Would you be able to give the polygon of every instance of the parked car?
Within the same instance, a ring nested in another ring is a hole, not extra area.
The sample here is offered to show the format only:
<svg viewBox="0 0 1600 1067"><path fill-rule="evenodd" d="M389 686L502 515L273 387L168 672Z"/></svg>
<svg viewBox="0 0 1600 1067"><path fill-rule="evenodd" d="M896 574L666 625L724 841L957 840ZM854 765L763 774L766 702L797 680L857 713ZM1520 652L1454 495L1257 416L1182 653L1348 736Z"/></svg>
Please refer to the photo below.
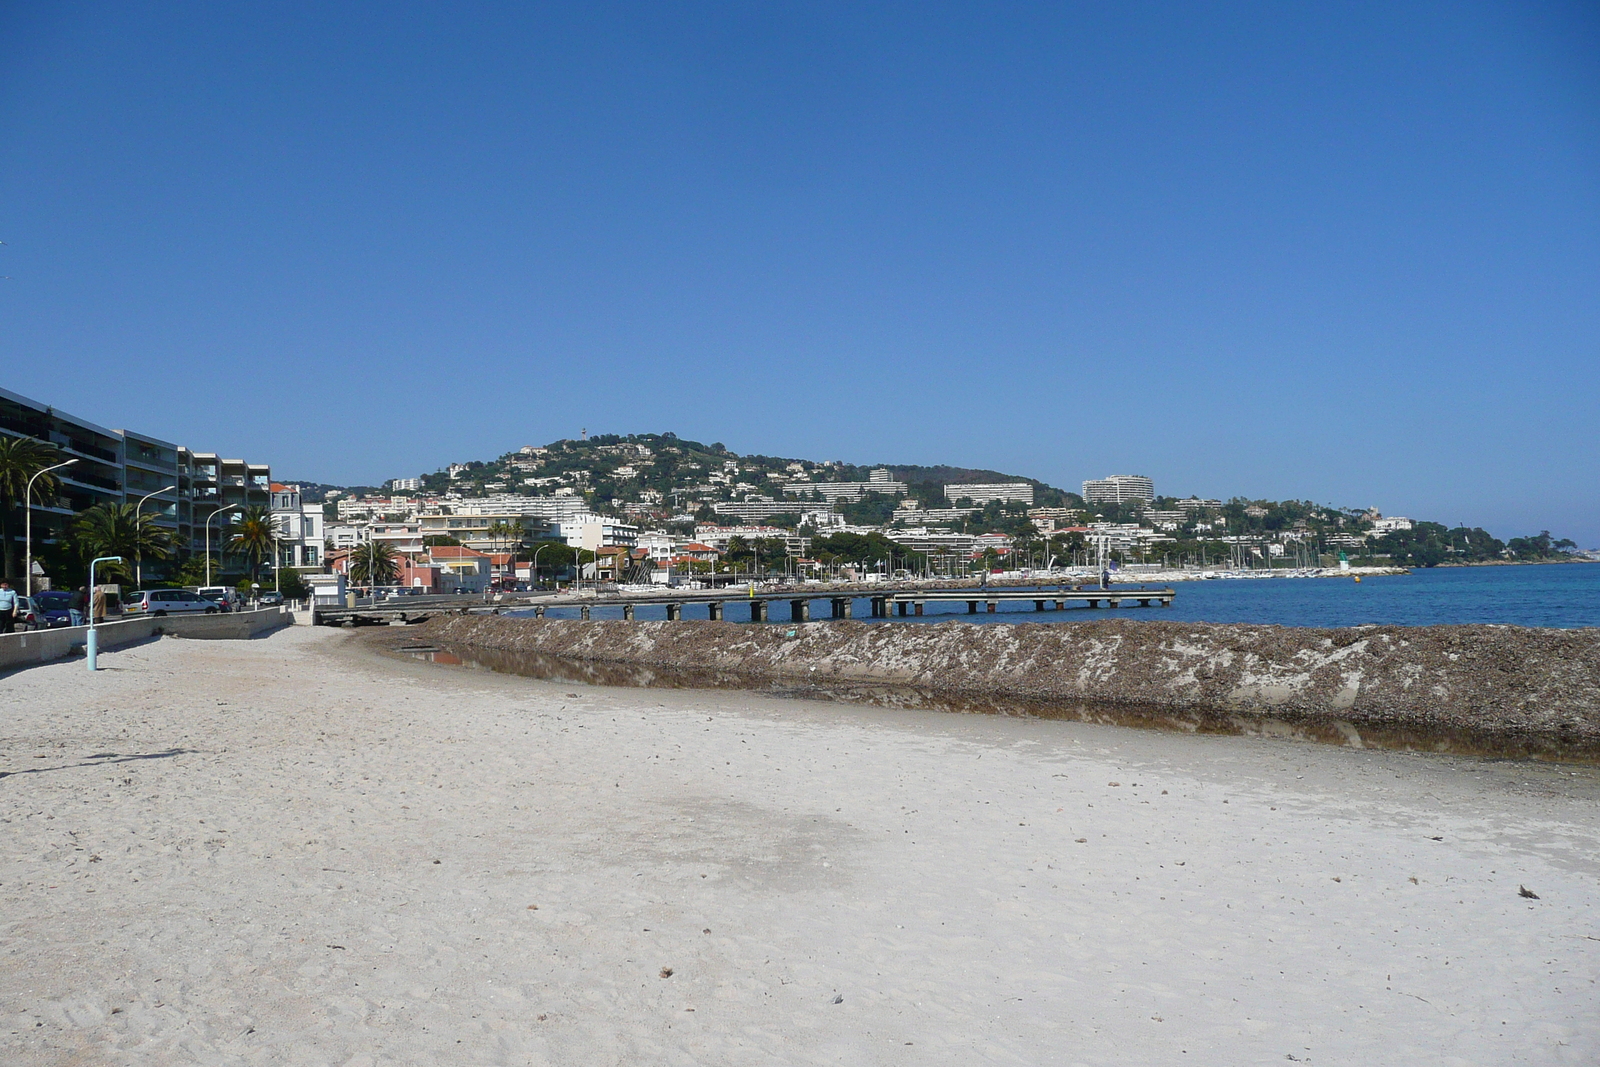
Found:
<svg viewBox="0 0 1600 1067"><path fill-rule="evenodd" d="M71 597L70 592L53 590L34 594L33 600L43 617L46 628L65 627L71 625L70 613L69 609Z"/></svg>
<svg viewBox="0 0 1600 1067"><path fill-rule="evenodd" d="M269 591L261 594L258 601L259 605L265 607L282 605L284 601L282 594L276 591Z"/></svg>
<svg viewBox="0 0 1600 1067"><path fill-rule="evenodd" d="M199 595L213 602L217 607L219 611L228 612L236 610L238 605L237 593L233 590L222 586L211 586L209 587L199 587L195 592Z"/></svg>
<svg viewBox="0 0 1600 1067"><path fill-rule="evenodd" d="M137 615L165 616L171 614L200 613L217 613L222 610L215 601L185 589L160 589L130 593L123 603L123 609L126 614Z"/></svg>
<svg viewBox="0 0 1600 1067"><path fill-rule="evenodd" d="M48 628L49 623L42 609L35 599L25 596L17 596L13 626L16 631L34 631Z"/></svg>

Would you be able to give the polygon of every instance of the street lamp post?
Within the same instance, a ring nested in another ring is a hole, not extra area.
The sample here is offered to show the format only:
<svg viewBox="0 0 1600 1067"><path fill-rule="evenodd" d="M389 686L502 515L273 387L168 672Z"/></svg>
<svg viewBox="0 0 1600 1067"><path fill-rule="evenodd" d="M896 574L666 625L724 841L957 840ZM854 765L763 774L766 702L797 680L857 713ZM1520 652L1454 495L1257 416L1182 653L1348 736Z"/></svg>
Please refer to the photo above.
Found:
<svg viewBox="0 0 1600 1067"><path fill-rule="evenodd" d="M224 512L238 508L239 504L225 506L213 512L206 520L206 536L205 540L206 550L206 585L210 587L212 574L211 567L211 539L210 528L213 521Z"/></svg>
<svg viewBox="0 0 1600 1067"><path fill-rule="evenodd" d="M25 595L31 598L32 592L31 521L32 499L31 494L33 481L47 472L77 463L78 459L71 459L61 463L41 469L29 478L25 492Z"/></svg>
<svg viewBox="0 0 1600 1067"><path fill-rule="evenodd" d="M142 538L138 538L138 519L141 514L144 503L154 496L169 491L177 490L177 485L172 485L148 494L141 498L136 506L135 515L136 531L136 588L142 587Z"/></svg>
<svg viewBox="0 0 1600 1067"><path fill-rule="evenodd" d="M532 577L535 590L538 588L538 581L537 566L539 553L546 547L551 547L548 543L539 546L535 551L532 566Z"/></svg>
<svg viewBox="0 0 1600 1067"><path fill-rule="evenodd" d="M86 649L87 667L90 672L97 671L97 620L94 604L95 581L94 574L96 565L102 563L122 563L122 557L118 556L111 556L92 559L89 568L89 626L86 638Z"/></svg>

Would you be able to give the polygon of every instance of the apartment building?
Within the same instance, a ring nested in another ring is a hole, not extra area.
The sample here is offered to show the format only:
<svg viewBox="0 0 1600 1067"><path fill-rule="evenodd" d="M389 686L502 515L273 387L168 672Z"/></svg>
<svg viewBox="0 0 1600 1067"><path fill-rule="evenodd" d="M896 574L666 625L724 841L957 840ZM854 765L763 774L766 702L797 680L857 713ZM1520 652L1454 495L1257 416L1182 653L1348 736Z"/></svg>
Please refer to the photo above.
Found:
<svg viewBox="0 0 1600 1067"><path fill-rule="evenodd" d="M233 505L230 516L249 506L271 506L270 466L197 452L139 431L103 427L27 397L0 388L0 435L32 438L54 446L65 460L76 460L73 465L54 472L61 482L60 492L50 499L34 498L32 512L35 549L62 537L73 514L104 503L140 503L144 512L154 516L156 524L168 530L180 550L203 552L208 535L216 547L227 519L209 522L218 511ZM145 572L160 574L171 562L146 561Z"/></svg>
<svg viewBox="0 0 1600 1067"><path fill-rule="evenodd" d="M1085 481L1082 485L1084 500L1088 503L1106 503L1151 502L1155 496L1152 478L1140 475L1113 475L1102 479Z"/></svg>
<svg viewBox="0 0 1600 1067"><path fill-rule="evenodd" d="M741 537L747 544L757 540L783 540L788 554L796 556L805 556L809 550L810 538L798 535L784 528L764 526L732 526L696 525L694 537L696 541L719 551L725 551L730 541L735 537Z"/></svg>
<svg viewBox="0 0 1600 1067"><path fill-rule="evenodd" d="M607 547L618 547L633 548L637 543L640 531L638 526L620 522L614 519L592 515L582 515L560 522L555 529L555 536L570 546L593 552Z"/></svg>
<svg viewBox="0 0 1600 1067"><path fill-rule="evenodd" d="M942 487L946 499L952 503L964 498L980 507L990 502L1021 503L1032 507L1035 497L1033 484L1025 482L1005 483L975 483L946 485Z"/></svg>
<svg viewBox="0 0 1600 1067"><path fill-rule="evenodd" d="M892 531L886 534L887 538L909 550L935 557L961 556L970 558L978 541L975 535L921 527Z"/></svg>
<svg viewBox="0 0 1600 1067"><path fill-rule="evenodd" d="M447 536L454 538L466 546L482 552L507 550L508 540L529 541L548 539L559 536L549 523L528 514L502 512L431 514L420 515L414 524L420 537ZM504 524L512 527L519 532L512 538L499 533L491 535L490 530Z"/></svg>
<svg viewBox="0 0 1600 1067"><path fill-rule="evenodd" d="M869 479L865 482L795 482L784 486L784 493L804 496L814 493L818 494L831 505L843 501L855 502L868 493L877 493L892 496L903 495L908 492L908 484L892 479L887 468L876 468L869 471Z"/></svg>
<svg viewBox="0 0 1600 1067"><path fill-rule="evenodd" d="M801 505L794 500L776 501L765 495L742 501L717 501L712 504L713 510L720 516L725 516L745 522L758 522L780 514L795 514L802 510Z"/></svg>

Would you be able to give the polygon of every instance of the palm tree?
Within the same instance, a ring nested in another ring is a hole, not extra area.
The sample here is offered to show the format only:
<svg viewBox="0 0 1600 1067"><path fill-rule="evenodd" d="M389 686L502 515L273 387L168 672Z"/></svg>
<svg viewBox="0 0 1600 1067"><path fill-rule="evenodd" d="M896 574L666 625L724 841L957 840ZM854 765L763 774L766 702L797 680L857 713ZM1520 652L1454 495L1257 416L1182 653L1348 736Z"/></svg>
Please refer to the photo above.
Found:
<svg viewBox="0 0 1600 1067"><path fill-rule="evenodd" d="M497 520L487 528L487 536L497 545L503 545L511 542L520 541L522 531L518 526L504 520Z"/></svg>
<svg viewBox="0 0 1600 1067"><path fill-rule="evenodd" d="M257 581L262 561L273 555L277 532L268 509L259 505L254 505L245 509L234 525L235 534L226 542L228 548L246 557L250 563L250 575L252 582Z"/></svg>
<svg viewBox="0 0 1600 1067"><path fill-rule="evenodd" d="M487 534L498 552L506 552L508 548L520 545L522 531L520 527L504 520L496 520L487 528ZM514 563L506 570L514 579L515 573L515 567Z"/></svg>
<svg viewBox="0 0 1600 1067"><path fill-rule="evenodd" d="M390 543L379 541L370 541L355 546L350 559L350 577L359 584L382 585L394 582L398 574L397 556L394 548Z"/></svg>
<svg viewBox="0 0 1600 1067"><path fill-rule="evenodd" d="M13 523L18 504L26 506L32 501L24 501L29 480L61 459L55 447L31 437L0 436L0 538L3 542L3 576L14 580L16 576L16 558ZM34 480L34 493L48 497L58 491L60 483L54 474L45 474Z"/></svg>
<svg viewBox="0 0 1600 1067"><path fill-rule="evenodd" d="M71 526L72 540L85 558L120 556L127 562L141 556L157 559L167 559L171 546L171 534L156 524L156 515L138 512L136 503L106 503L90 508L76 517ZM131 564L125 564L119 570L131 571Z"/></svg>

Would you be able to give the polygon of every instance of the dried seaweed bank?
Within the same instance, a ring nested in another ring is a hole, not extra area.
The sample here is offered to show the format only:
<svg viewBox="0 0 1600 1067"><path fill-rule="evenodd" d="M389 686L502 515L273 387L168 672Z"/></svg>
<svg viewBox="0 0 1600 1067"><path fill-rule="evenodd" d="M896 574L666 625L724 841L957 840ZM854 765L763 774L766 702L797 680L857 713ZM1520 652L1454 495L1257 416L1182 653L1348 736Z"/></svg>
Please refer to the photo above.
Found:
<svg viewBox="0 0 1600 1067"><path fill-rule="evenodd" d="M759 685L881 685L954 698L1019 701L1031 707L1076 703L1197 715L1239 716L1390 731L1451 732L1533 746L1546 754L1600 752L1600 630L1550 630L1488 625L1419 627L1375 626L1334 629L1107 620L1068 625L880 625L846 622L751 626L721 622L589 622L480 616L436 620L425 628L429 639L449 646L597 664L627 665L686 676L715 675Z"/></svg>

